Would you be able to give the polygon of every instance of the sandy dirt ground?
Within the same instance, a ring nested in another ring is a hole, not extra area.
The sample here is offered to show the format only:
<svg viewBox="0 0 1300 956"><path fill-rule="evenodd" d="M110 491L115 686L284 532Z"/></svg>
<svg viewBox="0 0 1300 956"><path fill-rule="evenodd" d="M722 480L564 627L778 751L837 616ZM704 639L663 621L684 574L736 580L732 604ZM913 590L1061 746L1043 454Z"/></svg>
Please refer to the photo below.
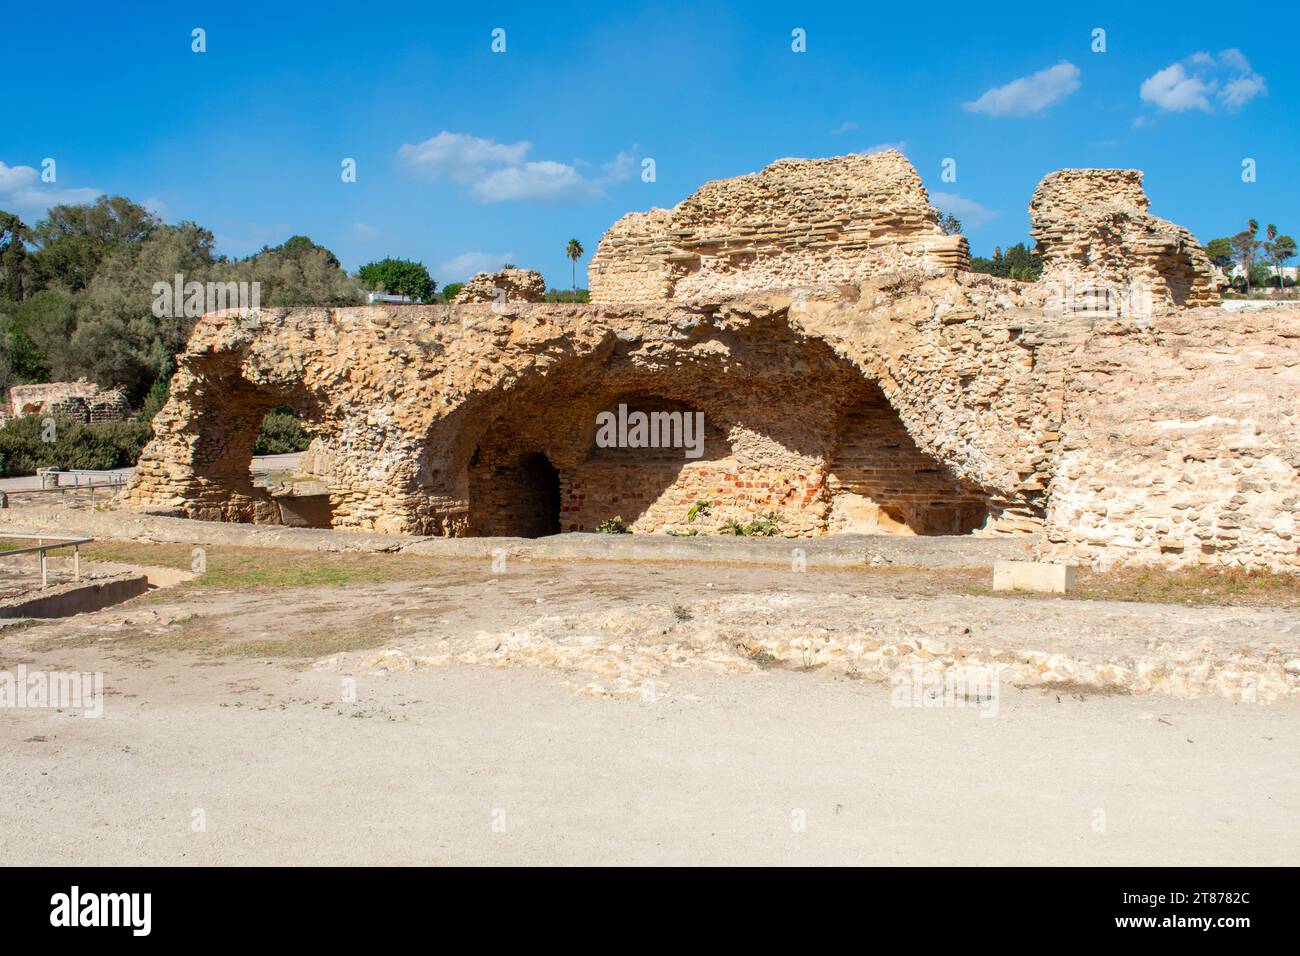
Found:
<svg viewBox="0 0 1300 956"><path fill-rule="evenodd" d="M89 615L0 629L0 668L104 673L104 716L90 719L73 709L21 708L0 711L0 863L339 864L597 863L1294 864L1300 857L1300 703L1286 665L1300 655L1300 614L1288 607L1202 607L998 596L980 592L985 569L792 572L778 568L599 562L511 561L507 567L365 554L372 580L347 580L346 563L322 572L318 555L280 557L340 581L299 586L281 570L277 586L187 584ZM920 682L933 673L996 675L996 681L945 699Z"/></svg>

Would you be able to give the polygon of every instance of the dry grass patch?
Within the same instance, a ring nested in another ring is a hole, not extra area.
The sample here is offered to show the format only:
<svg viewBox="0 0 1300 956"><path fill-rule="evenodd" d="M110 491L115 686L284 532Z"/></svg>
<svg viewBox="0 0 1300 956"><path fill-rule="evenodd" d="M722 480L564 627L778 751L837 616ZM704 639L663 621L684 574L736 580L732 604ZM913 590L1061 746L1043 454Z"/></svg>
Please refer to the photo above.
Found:
<svg viewBox="0 0 1300 956"><path fill-rule="evenodd" d="M1102 573L1080 568L1077 572L1074 590L1067 595L1039 595L1026 592L993 592L989 584L973 589L972 593L1022 598L1104 600L1210 606L1223 606L1300 608L1300 575L1221 568L1198 567L1174 570L1125 568Z"/></svg>
<svg viewBox="0 0 1300 956"><path fill-rule="evenodd" d="M1211 605L1300 607L1300 575L1218 568L1190 568L1171 571L1152 569L1122 569L1103 574L1081 569L1076 579L1078 597L1093 599Z"/></svg>
<svg viewBox="0 0 1300 956"><path fill-rule="evenodd" d="M205 571L181 586L187 588L254 588L301 587L427 579L437 575L437 561L428 558L407 555L360 552L326 552L213 545L202 547ZM87 559L195 570L194 546L183 544L153 544L134 542L97 542L81 550Z"/></svg>

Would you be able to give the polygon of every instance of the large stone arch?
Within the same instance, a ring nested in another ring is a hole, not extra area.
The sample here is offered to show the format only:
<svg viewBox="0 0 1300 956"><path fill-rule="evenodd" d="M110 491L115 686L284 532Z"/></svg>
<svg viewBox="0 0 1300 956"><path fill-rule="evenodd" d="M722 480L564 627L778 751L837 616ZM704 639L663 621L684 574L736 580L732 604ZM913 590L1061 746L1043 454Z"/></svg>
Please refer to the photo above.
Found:
<svg viewBox="0 0 1300 956"><path fill-rule="evenodd" d="M775 511L786 534L813 534L835 528L827 468L843 438L836 431L846 408L876 401L911 442L909 453L931 460L932 495L988 500L990 515L1034 522L1041 511L1038 479L1049 462L1041 438L1052 435L1051 375L1034 365L1033 310L1016 305L1003 288L951 279L868 289L860 297L805 301L778 296L728 303L592 306L531 304L279 310L248 318L221 314L204 317L181 361L171 399L125 497L130 504L177 507L195 517L274 522L275 513L237 471L242 451L214 470L211 448L248 441L257 412L280 402L300 407L319 432L333 527L453 535L474 534L470 463L491 432L528 435L528 418L542 415L531 447L516 447L515 455L542 454L563 476L579 474L598 409L613 409L620 396L643 395L697 406L726 435L728 466L693 484L676 481L679 475L708 469L686 462L667 478L647 484L653 500L633 501L567 483L584 504L565 501L565 529L585 530L625 509L638 531L677 529L690 502L707 495L725 503L717 512L737 520ZM936 522L914 516L902 522L915 531L967 529L968 518Z"/></svg>

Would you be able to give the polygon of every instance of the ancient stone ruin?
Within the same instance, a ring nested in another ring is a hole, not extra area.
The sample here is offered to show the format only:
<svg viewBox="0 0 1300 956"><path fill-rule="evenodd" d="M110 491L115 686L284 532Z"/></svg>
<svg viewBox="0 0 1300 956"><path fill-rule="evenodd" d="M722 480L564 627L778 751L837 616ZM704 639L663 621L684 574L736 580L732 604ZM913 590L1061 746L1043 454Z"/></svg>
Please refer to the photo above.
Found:
<svg viewBox="0 0 1300 956"><path fill-rule="evenodd" d="M910 269L926 271L967 267L970 253L965 237L946 235L918 174L901 152L890 150L818 160L784 159L758 173L709 183L671 210L658 209L625 215L605 234L590 264L591 302L628 302L715 299L766 288L830 291L881 274Z"/></svg>
<svg viewBox="0 0 1300 956"><path fill-rule="evenodd" d="M198 323L123 501L204 519L276 522L296 514L336 528L439 535L534 535L592 530L618 516L636 533L706 534L758 521L788 537L850 532L921 534L1039 534L1048 557L1099 563L1220 564L1300 570L1296 539L1300 309L1282 308L1255 315L1214 309L1191 236L1149 215L1135 176L1105 171L1049 175L1030 209L1051 270L1098 286L1143 277L1163 305L1137 321L1117 310L1063 309L1044 282L1018 282L967 272L965 240L943 234L918 178L899 153L820 160L784 160L755 175L708 185L674 209L623 217L602 241L591 268L592 306L506 301L429 306L262 310L258 315L211 314ZM314 500L251 484L248 461L264 413L291 405L317 437L307 463ZM599 422L614 413L664 439L608 442ZM1103 210L1077 199L1079 182L1115 183ZM1051 197L1082 204L1078 216L1053 207Z"/></svg>
<svg viewBox="0 0 1300 956"><path fill-rule="evenodd" d="M1142 172L1135 170L1078 169L1053 172L1040 183L1031 202L1031 231L1044 262L1043 281L1047 306L1063 312L1143 318L1173 310L1217 303L1217 286L1211 262L1188 230L1148 213L1149 202L1141 186Z"/></svg>
<svg viewBox="0 0 1300 956"><path fill-rule="evenodd" d="M513 268L504 268L494 273L480 272L464 285L454 300L456 304L503 302L540 302L545 300L546 288L542 275L538 271Z"/></svg>
<svg viewBox="0 0 1300 956"><path fill-rule="evenodd" d="M124 420L130 416L131 410L125 395L118 389L104 389L92 382L81 380L73 382L46 383L11 386L7 408L0 407L0 419L7 417L17 418L27 415L51 415L86 423Z"/></svg>

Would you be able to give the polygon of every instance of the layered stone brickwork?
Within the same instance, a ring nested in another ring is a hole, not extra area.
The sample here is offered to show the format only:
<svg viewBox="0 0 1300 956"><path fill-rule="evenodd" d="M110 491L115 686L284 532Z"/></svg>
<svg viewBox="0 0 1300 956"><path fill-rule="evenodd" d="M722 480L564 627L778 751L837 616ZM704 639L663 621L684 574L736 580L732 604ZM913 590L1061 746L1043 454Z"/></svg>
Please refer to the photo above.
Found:
<svg viewBox="0 0 1300 956"><path fill-rule="evenodd" d="M501 302L541 302L545 300L546 288L542 275L538 271L512 268L505 268L494 273L484 272L477 273L460 291L454 301L458 304Z"/></svg>
<svg viewBox="0 0 1300 956"><path fill-rule="evenodd" d="M120 421L130 417L131 409L125 396L118 389L104 389L92 382L81 380L73 382L46 383L12 386L9 391L8 416L13 417L36 414L50 414L83 422Z"/></svg>
<svg viewBox="0 0 1300 956"><path fill-rule="evenodd" d="M1173 310L1217 303L1218 285L1210 261L1190 231L1150 214L1140 170L1072 169L1051 173L1039 185L1030 204L1031 231L1044 262L1043 282L1049 308L1064 313L1144 319Z"/></svg>
<svg viewBox="0 0 1300 956"><path fill-rule="evenodd" d="M289 403L319 435L333 527L458 535L587 530L618 514L636 531L712 532L730 518L742 523L771 513L789 536L848 530L926 533L1034 530L1046 515L1052 553L1072 558L1296 568L1297 422L1298 309L1272 311L1268 322L1207 308L1158 319L1147 329L1080 318L1065 323L1034 306L1025 285L962 275L865 284L854 299L798 300L779 295L721 305L595 306L539 305L278 310L253 318L214 314L200 322L125 498L130 503L226 520L282 521L277 502L247 479L252 443L266 409ZM706 415L704 455L693 460L675 450L602 449L595 444L597 415L622 403L632 408L685 408ZM712 502L711 514L690 520L690 508Z"/></svg>
<svg viewBox="0 0 1300 956"><path fill-rule="evenodd" d="M689 299L714 300L773 289L801 289L820 293L876 275L904 270L931 272L968 266L969 250L965 237L945 235L917 172L899 151L813 160L783 159L754 174L709 183L672 209L626 214L605 234L588 268L592 302L640 302Z"/></svg>

